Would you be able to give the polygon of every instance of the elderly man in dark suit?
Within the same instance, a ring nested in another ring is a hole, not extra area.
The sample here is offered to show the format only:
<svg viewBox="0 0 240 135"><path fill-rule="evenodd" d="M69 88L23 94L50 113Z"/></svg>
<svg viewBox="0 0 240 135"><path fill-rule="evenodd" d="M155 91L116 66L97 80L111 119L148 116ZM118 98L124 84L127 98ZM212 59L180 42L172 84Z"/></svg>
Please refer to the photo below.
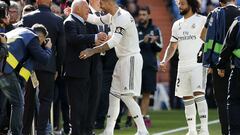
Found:
<svg viewBox="0 0 240 135"><path fill-rule="evenodd" d="M91 47L95 44L102 43L107 37L106 33L101 32L97 34L94 34L94 28L95 26L91 24L85 22L89 14L89 10L87 2L83 0L74 0L71 9L71 13L68 17L64 22L64 26L65 28L67 45L66 49L65 70L65 75L67 79L67 86L69 94L70 103L71 109L71 113L72 135L93 135L91 126L94 122L89 122L91 117L88 114L95 115L90 111L92 106L90 106L91 98L91 94L92 94L90 85L91 83L91 76L92 72L91 69L92 58L81 60L79 57L80 52L85 49Z"/></svg>
<svg viewBox="0 0 240 135"><path fill-rule="evenodd" d="M19 23L19 26L30 27L36 23L43 24L47 29L49 33L49 39L50 37L53 45L52 52L53 52L49 62L47 65L43 65L36 62L34 69L36 73L37 77L39 81L39 100L40 104L37 125L37 135L47 135L46 129L49 119L50 110L53 99L54 90L54 86L56 75L61 73L57 73L61 68L63 64L64 48L66 40L65 40L63 23L63 19L50 11L51 0L36 0L37 6L38 4L38 9L30 13L25 15ZM23 123L24 123L23 130L23 134L29 134L32 123L33 116L35 107L35 95L36 91L33 87L30 80L28 82L26 88L25 101L25 105Z"/></svg>

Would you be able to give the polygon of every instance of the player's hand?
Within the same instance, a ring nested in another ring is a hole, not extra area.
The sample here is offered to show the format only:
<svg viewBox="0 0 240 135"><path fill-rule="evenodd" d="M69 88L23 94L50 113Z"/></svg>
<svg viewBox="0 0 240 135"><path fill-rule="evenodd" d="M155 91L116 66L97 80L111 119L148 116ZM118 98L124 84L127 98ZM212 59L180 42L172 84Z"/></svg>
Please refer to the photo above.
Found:
<svg viewBox="0 0 240 135"><path fill-rule="evenodd" d="M97 35L97 40L106 41L108 38L107 34L103 32L99 32Z"/></svg>
<svg viewBox="0 0 240 135"><path fill-rule="evenodd" d="M107 40L111 39L111 37L113 36L109 35L107 36Z"/></svg>
<svg viewBox="0 0 240 135"><path fill-rule="evenodd" d="M208 74L212 74L213 73L213 69L212 68L208 68L207 72Z"/></svg>
<svg viewBox="0 0 240 135"><path fill-rule="evenodd" d="M160 65L160 70L164 72L166 72L167 68L167 66L166 62L161 62Z"/></svg>
<svg viewBox="0 0 240 135"><path fill-rule="evenodd" d="M94 42L96 43L93 45L98 46L104 43L106 41L98 40Z"/></svg>
<svg viewBox="0 0 240 135"><path fill-rule="evenodd" d="M220 77L224 77L225 75L225 70L223 69L217 69L218 73L218 74Z"/></svg>
<svg viewBox="0 0 240 135"><path fill-rule="evenodd" d="M94 56L94 50L92 48L88 48L80 52L80 54L79 58L82 59L87 59L87 58L92 56L93 54Z"/></svg>

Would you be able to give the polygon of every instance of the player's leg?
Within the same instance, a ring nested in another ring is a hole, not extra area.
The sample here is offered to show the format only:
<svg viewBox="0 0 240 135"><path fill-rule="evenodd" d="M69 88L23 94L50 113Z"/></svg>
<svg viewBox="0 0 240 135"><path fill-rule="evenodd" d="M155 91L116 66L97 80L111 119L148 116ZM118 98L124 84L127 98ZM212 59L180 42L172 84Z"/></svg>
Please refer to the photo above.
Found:
<svg viewBox="0 0 240 135"><path fill-rule="evenodd" d="M193 93L191 87L190 77L190 73L188 72L178 72L177 78L175 95L179 97L182 97L184 102L185 111L185 115L188 126L188 131L187 135L197 135L196 126L196 107L195 105Z"/></svg>
<svg viewBox="0 0 240 135"><path fill-rule="evenodd" d="M156 78L156 71L147 69L143 69L142 74L142 89L141 94L142 92L141 110L144 118L144 122L147 128L150 128L152 124L151 121L150 116L148 114L149 107L150 101L150 96L152 92L153 94L156 90L156 83L157 85Z"/></svg>
<svg viewBox="0 0 240 135"><path fill-rule="evenodd" d="M201 126L200 135L209 135L208 128L208 108L207 103L205 97L206 80L206 76L207 74L206 69L201 66L197 68L196 68L193 70L192 71L191 79L192 83L192 87L195 99L195 104L196 102L199 117L201 122Z"/></svg>
<svg viewBox="0 0 240 135"><path fill-rule="evenodd" d="M188 131L187 135L197 135L196 126L196 109L195 105L194 98L193 96L185 96L187 97L183 97L184 104L185 110L185 115L188 126Z"/></svg>
<svg viewBox="0 0 240 135"><path fill-rule="evenodd" d="M107 120L106 127L104 131L104 135L113 135L114 131L114 129L118 115L119 115L120 107L120 97L116 94L110 93L109 96L109 107L107 116Z"/></svg>
<svg viewBox="0 0 240 135"><path fill-rule="evenodd" d="M141 132L141 135L148 135L148 132L144 123L140 108L139 106L133 98L132 96L127 96L128 95L124 96L121 96L121 100L125 103L129 110L137 126L137 128L139 135Z"/></svg>
<svg viewBox="0 0 240 135"><path fill-rule="evenodd" d="M201 123L201 127L200 134L198 135L209 135L208 126L208 108L207 103L205 98L205 94L201 92L194 92L195 101L197 106L198 113Z"/></svg>
<svg viewBox="0 0 240 135"><path fill-rule="evenodd" d="M142 79L142 68L143 62L142 57L140 54L136 54L136 55L130 57L123 60L121 64L122 64L121 75L120 74L122 88L121 91L121 100L125 103L131 114L137 126L137 131L136 135L148 135L148 132L144 123L140 107L139 106L135 100L134 101L133 96L140 96Z"/></svg>
<svg viewBox="0 0 240 135"><path fill-rule="evenodd" d="M103 133L103 135L113 135L114 129L118 115L119 115L120 107L120 90L121 86L119 78L120 78L119 75L121 71L121 68L119 60L116 64L112 77L111 90L110 89L109 100L109 106L107 116L107 121L105 129Z"/></svg>

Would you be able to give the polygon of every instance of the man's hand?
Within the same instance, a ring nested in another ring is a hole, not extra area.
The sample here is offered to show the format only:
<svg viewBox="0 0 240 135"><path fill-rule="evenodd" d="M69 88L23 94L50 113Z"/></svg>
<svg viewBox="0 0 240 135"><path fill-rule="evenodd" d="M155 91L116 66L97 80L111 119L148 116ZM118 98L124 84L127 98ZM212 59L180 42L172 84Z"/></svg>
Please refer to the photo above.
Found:
<svg viewBox="0 0 240 135"><path fill-rule="evenodd" d="M160 36L150 36L150 40L151 38L150 43L153 43L157 41L159 37Z"/></svg>
<svg viewBox="0 0 240 135"><path fill-rule="evenodd" d="M220 77L224 77L225 75L225 70L223 69L217 69L218 73L218 74Z"/></svg>
<svg viewBox="0 0 240 135"><path fill-rule="evenodd" d="M97 40L106 41L108 37L106 33L102 32L99 32L97 35Z"/></svg>
<svg viewBox="0 0 240 135"><path fill-rule="evenodd" d="M65 16L69 16L69 15L71 12L71 7L66 7L64 10L64 14Z"/></svg>
<svg viewBox="0 0 240 135"><path fill-rule="evenodd" d="M55 82L58 76L58 72L56 71L54 78Z"/></svg>
<svg viewBox="0 0 240 135"><path fill-rule="evenodd" d="M167 64L164 62L160 62L160 70L164 72L166 72L167 68Z"/></svg>
<svg viewBox="0 0 240 135"><path fill-rule="evenodd" d="M212 68L208 68L207 72L208 74L212 74L213 73L213 69Z"/></svg>
<svg viewBox="0 0 240 135"><path fill-rule="evenodd" d="M10 23L10 15L7 15L6 17L2 19L2 21L5 25L9 25Z"/></svg>
<svg viewBox="0 0 240 135"><path fill-rule="evenodd" d="M52 43L50 38L47 38L47 42L45 46L47 48L51 49L52 47Z"/></svg>
<svg viewBox="0 0 240 135"><path fill-rule="evenodd" d="M148 43L150 36L149 35L145 35L144 38L143 42L144 40L144 43Z"/></svg>
<svg viewBox="0 0 240 135"><path fill-rule="evenodd" d="M79 58L82 59L88 59L86 58L90 57L95 54L93 49L92 48L88 48L80 52L80 54Z"/></svg>
<svg viewBox="0 0 240 135"><path fill-rule="evenodd" d="M108 40L109 38L106 33L102 32L99 32L97 35L97 40L95 42L95 46L101 45L102 44Z"/></svg>
<svg viewBox="0 0 240 135"><path fill-rule="evenodd" d="M0 41L2 44L6 44L7 43L7 39L5 35L2 33L0 33Z"/></svg>

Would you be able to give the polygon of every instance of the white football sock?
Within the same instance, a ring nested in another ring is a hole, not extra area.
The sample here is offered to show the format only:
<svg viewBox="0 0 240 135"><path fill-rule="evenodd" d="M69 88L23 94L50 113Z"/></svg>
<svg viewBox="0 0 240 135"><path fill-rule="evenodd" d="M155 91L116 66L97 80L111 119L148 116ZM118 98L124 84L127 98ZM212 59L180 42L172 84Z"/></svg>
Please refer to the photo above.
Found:
<svg viewBox="0 0 240 135"><path fill-rule="evenodd" d="M145 133L145 134L149 132L147 130L144 122L143 119L140 108L139 106L133 98L132 96L122 96L121 98L124 103L125 103L131 114L137 126L137 130L140 132Z"/></svg>
<svg viewBox="0 0 240 135"><path fill-rule="evenodd" d="M201 130L208 131L208 108L206 100L204 95L197 95L199 96L195 96L195 101L197 105L198 113L201 123Z"/></svg>
<svg viewBox="0 0 240 135"><path fill-rule="evenodd" d="M185 114L188 126L190 132L195 131L196 131L196 109L194 99L190 99L188 100L184 100L185 110Z"/></svg>
<svg viewBox="0 0 240 135"><path fill-rule="evenodd" d="M107 135L113 135L114 131L115 124L118 116L119 115L120 107L120 99L117 95L110 93L109 96L109 107L107 117L107 122L106 127L104 131L104 135L106 134Z"/></svg>

